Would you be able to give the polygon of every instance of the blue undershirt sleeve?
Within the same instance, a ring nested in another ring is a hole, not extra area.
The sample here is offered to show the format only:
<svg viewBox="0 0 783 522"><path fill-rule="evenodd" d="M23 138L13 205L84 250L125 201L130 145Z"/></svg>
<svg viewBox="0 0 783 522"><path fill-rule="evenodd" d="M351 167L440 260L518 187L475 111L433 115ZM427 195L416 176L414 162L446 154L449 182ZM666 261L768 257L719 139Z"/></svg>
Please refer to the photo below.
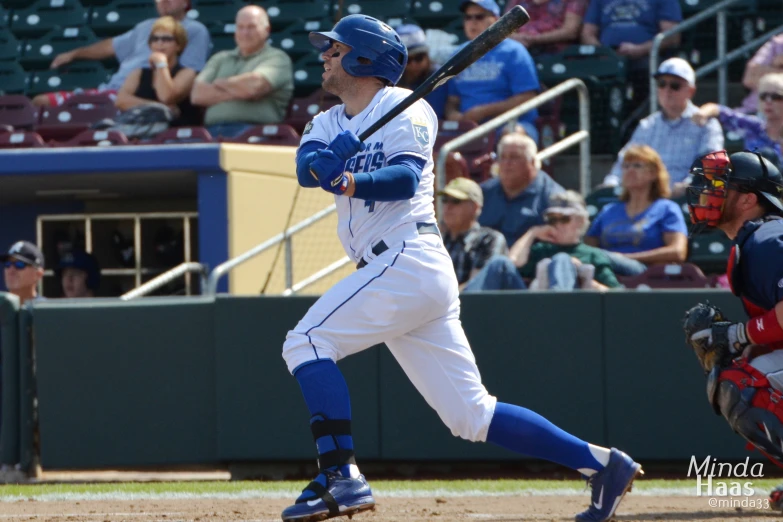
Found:
<svg viewBox="0 0 783 522"><path fill-rule="evenodd" d="M313 160L315 155L318 151L326 148L327 144L315 140L311 140L303 144L297 149L296 158L296 171L299 185L306 188L320 187L319 182L310 172L309 167Z"/></svg>
<svg viewBox="0 0 783 522"><path fill-rule="evenodd" d="M355 187L354 198L373 201L397 201L410 199L414 196L421 178L421 174L425 164L425 160L411 155L400 155L389 161L389 165L369 173L358 173L354 174Z"/></svg>

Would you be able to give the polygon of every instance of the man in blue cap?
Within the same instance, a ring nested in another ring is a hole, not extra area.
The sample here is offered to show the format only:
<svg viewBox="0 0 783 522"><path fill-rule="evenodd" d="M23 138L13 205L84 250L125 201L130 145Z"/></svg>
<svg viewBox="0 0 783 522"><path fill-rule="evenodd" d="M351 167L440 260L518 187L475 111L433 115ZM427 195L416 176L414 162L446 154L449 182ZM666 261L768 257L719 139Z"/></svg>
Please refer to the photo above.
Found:
<svg viewBox="0 0 783 522"><path fill-rule="evenodd" d="M447 84L448 92L445 114L447 120L470 120L481 123L501 114L536 96L540 89L535 63L524 45L511 39L506 39L479 59ZM500 8L494 0L464 0L461 5L463 16L463 27L468 40L474 39L497 20L500 15ZM535 109L521 116L519 122L529 136L538 142L538 133L534 123L538 115Z"/></svg>
<svg viewBox="0 0 783 522"><path fill-rule="evenodd" d="M414 90L418 87L434 72L435 68L429 57L429 49L427 44L425 32L418 26L413 24L406 24L395 28L408 52L408 61L402 77L397 85L404 88ZM447 91L446 87L439 87L424 97L434 110L439 119L443 119L446 101Z"/></svg>
<svg viewBox="0 0 783 522"><path fill-rule="evenodd" d="M96 259L92 254L78 250L76 251L67 253L63 256L54 273L61 283L64 297L69 298L76 298L93 297L100 284L100 269Z"/></svg>

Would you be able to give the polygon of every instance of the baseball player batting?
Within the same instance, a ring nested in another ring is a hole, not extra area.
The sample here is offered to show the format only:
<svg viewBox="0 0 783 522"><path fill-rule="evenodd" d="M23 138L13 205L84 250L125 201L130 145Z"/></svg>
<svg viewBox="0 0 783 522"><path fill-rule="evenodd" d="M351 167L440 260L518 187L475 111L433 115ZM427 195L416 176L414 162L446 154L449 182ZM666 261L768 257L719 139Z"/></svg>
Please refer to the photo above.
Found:
<svg viewBox="0 0 783 522"><path fill-rule="evenodd" d="M579 521L607 521L642 470L640 465L623 452L586 443L526 408L500 402L486 390L459 318L458 285L452 262L442 243L434 212L433 142L438 131L436 114L424 100L418 100L363 142L356 137L412 92L395 86L407 64L407 51L396 32L384 23L365 15L351 15L340 20L330 32L310 32L309 39L324 57L323 89L340 97L343 103L315 116L305 129L296 156L299 185L333 192L338 210L338 235L348 256L356 262L358 269L326 292L287 336L282 352L289 370L298 381L310 413L310 425L318 453L319 474L281 515L284 521L312 521L353 514L376 506L370 487L356 464L351 428L351 411L348 387L335 361L384 342L416 388L454 434L470 441L490 442L515 452L555 462L581 472L592 484L592 501L587 510L575 517Z"/></svg>

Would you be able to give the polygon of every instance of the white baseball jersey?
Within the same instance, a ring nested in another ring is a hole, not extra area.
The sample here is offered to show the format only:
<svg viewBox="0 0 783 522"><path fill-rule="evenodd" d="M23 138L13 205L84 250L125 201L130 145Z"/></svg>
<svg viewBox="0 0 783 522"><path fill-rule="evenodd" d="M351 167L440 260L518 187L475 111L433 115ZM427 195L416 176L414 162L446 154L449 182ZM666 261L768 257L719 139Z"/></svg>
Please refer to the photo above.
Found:
<svg viewBox="0 0 783 522"><path fill-rule="evenodd" d="M384 167L397 156L408 154L423 159L425 164L416 193L409 201L376 202L336 195L339 218L338 233L347 254L357 262L362 258L369 263L340 281L319 298L293 330L289 331L282 350L290 372L312 360L329 359L336 361L384 342L415 386L454 434L473 441L485 441L497 399L486 391L459 319L459 289L452 261L437 234L418 234L417 222L435 223L433 200L434 184L432 150L437 130L437 119L431 107L424 101L418 101L364 142L370 147L348 160L345 169L355 173L373 171ZM352 118L346 117L343 104L317 115L304 132L302 143L315 140L327 146L341 131L350 130L358 135L410 93L407 89L387 87L380 90L366 109ZM382 239L388 248L378 255L372 254L372 247Z"/></svg>
<svg viewBox="0 0 783 522"><path fill-rule="evenodd" d="M412 155L425 161L417 191L412 199L403 201L375 202L335 195L338 214L338 235L348 256L357 262L391 229L404 223L415 222L435 223L433 199L434 185L432 150L438 127L437 117L427 102L419 100L366 140L367 150L360 152L346 162L346 170L353 173L370 172L388 166L388 161L402 155ZM411 90L395 87L387 87L380 90L362 112L352 117L347 117L343 103L317 115L305 131L301 143L317 141L327 145L341 132L349 130L358 135L410 94Z"/></svg>

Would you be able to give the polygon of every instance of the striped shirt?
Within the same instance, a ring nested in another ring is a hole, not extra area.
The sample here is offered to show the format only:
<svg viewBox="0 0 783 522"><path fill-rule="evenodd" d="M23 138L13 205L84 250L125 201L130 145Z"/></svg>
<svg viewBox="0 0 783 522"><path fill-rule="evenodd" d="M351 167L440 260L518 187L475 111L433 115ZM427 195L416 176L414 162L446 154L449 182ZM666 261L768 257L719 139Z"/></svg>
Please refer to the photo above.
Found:
<svg viewBox="0 0 783 522"><path fill-rule="evenodd" d="M689 100L688 105L680 118L675 120L667 120L660 110L641 120L628 143L620 152L611 171L604 180L605 185L618 185L622 178L622 164L625 151L630 145L648 145L658 152L669 173L671 185L687 179L694 160L705 154L724 149L724 136L720 125L717 120L711 119L703 126L698 125L690 119L699 109Z"/></svg>

